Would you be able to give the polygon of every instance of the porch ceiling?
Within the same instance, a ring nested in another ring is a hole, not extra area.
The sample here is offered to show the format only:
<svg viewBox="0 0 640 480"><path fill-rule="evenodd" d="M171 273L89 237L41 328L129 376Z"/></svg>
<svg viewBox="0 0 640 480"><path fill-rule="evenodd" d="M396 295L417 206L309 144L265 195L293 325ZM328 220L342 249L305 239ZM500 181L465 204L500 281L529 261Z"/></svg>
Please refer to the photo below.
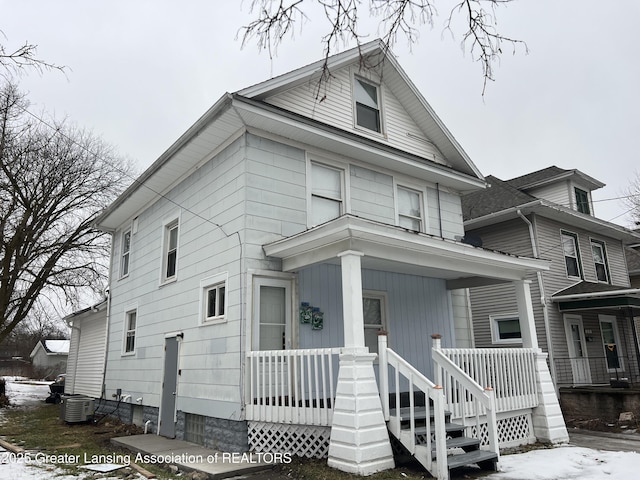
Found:
<svg viewBox="0 0 640 480"><path fill-rule="evenodd" d="M349 250L363 252L362 268L432 277L445 279L450 289L499 283L525 279L526 273L549 270L550 261L514 256L467 245L460 242L427 235L349 215L346 215L301 233L263 246L266 255L282 259L282 270L292 272L317 263L340 263L337 254Z"/></svg>

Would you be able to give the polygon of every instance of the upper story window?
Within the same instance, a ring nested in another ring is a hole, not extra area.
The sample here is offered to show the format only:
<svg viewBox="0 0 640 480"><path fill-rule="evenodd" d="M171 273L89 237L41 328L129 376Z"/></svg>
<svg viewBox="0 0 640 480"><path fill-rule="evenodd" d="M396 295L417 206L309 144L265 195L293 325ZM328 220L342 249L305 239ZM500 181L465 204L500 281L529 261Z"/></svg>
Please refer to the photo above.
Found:
<svg viewBox="0 0 640 480"><path fill-rule="evenodd" d="M491 323L492 342L496 344L505 343L522 343L522 337L520 324L518 314L508 314L506 315L498 315L490 317Z"/></svg>
<svg viewBox="0 0 640 480"><path fill-rule="evenodd" d="M162 252L161 284L176 280L177 275L178 253L179 225L179 218L175 217L164 222L164 226Z"/></svg>
<svg viewBox="0 0 640 480"><path fill-rule="evenodd" d="M568 277L573 277L582 278L582 270L580 260L577 235L562 230L561 235L563 252L565 259L566 271Z"/></svg>
<svg viewBox="0 0 640 480"><path fill-rule="evenodd" d="M591 214L590 209L588 192L578 188L574 188L575 192L576 208L579 212L586 214Z"/></svg>
<svg viewBox="0 0 640 480"><path fill-rule="evenodd" d="M409 188L398 186L397 189L397 198L398 224L403 227L415 231L422 231L422 196L421 192Z"/></svg>
<svg viewBox="0 0 640 480"><path fill-rule="evenodd" d="M338 217L344 213L344 200L343 196L344 170L317 163L311 162L310 178L311 192L310 219L309 224L312 226L321 224Z"/></svg>
<svg viewBox="0 0 640 480"><path fill-rule="evenodd" d="M609 271L607 259L604 242L599 241L595 240L591 240L591 245L595 268L597 278L599 282L604 282L609 283Z"/></svg>
<svg viewBox="0 0 640 480"><path fill-rule="evenodd" d="M127 276L129 272L130 259L131 239L131 230L129 229L123 233L122 237L121 250L121 270L120 268L121 277Z"/></svg>
<svg viewBox="0 0 640 480"><path fill-rule="evenodd" d="M137 322L137 310L133 309L125 313L125 325L124 344L123 349L125 354L131 354L135 352L135 342Z"/></svg>
<svg viewBox="0 0 640 480"><path fill-rule="evenodd" d="M381 115L379 91L378 86L356 77L354 83L354 94L355 104L356 124L361 127L380 133L381 131Z"/></svg>

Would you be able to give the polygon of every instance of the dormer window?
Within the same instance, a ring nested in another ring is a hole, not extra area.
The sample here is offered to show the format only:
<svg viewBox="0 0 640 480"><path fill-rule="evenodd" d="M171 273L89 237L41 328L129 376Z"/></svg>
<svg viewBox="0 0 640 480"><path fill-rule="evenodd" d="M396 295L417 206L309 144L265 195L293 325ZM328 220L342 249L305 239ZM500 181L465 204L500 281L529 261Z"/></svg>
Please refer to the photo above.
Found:
<svg viewBox="0 0 640 480"><path fill-rule="evenodd" d="M575 192L576 208L579 212L590 215L589 197L587 192L578 188L574 188Z"/></svg>
<svg viewBox="0 0 640 480"><path fill-rule="evenodd" d="M377 86L373 84L356 77L354 91L355 103L356 125L379 133L381 132L381 120L379 94L379 90Z"/></svg>

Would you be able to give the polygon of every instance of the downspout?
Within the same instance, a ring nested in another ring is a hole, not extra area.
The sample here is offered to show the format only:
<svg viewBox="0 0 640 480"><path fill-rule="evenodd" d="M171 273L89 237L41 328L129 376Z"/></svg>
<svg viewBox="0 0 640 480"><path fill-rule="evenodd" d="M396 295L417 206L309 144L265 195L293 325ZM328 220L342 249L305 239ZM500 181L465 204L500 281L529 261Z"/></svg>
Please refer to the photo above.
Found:
<svg viewBox="0 0 640 480"><path fill-rule="evenodd" d="M549 365L550 372L554 385L556 385L556 374L553 350L553 341L550 329L548 309L546 302L542 272L538 271L536 273L540 295L540 301L543 312L543 320L547 344ZM538 250L532 223L528 220L519 208L516 213L528 226L533 256L538 259Z"/></svg>

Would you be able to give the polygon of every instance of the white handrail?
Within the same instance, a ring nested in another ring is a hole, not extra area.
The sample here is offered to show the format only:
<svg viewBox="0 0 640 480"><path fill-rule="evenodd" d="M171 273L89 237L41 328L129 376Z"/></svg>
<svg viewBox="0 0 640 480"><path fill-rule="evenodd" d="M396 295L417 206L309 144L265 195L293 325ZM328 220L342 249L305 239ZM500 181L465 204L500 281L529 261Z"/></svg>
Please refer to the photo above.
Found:
<svg viewBox="0 0 640 480"><path fill-rule="evenodd" d="M490 386L483 387L479 384L442 352L440 346L440 335L433 335L432 357L434 361L435 377L437 382L442 382L447 405L447 408L452 409L452 418L475 418L476 424L476 434L480 439L480 415L485 414L487 418L488 449L499 456L499 449L497 427L497 411L494 389Z"/></svg>
<svg viewBox="0 0 640 480"><path fill-rule="evenodd" d="M386 334L381 334L378 338L380 391L384 417L389 421L389 429L401 442L410 453L416 456L427 470L439 480L449 479L447 459L444 396L442 388L431 381L395 352L387 346ZM425 421L425 435L426 445L416 445L416 414L415 397L416 389L425 395L425 408L427 409ZM405 379L408 383L409 405L408 410L401 408L400 390L401 378ZM389 404L389 368L393 368L393 382L395 394L395 415L391 415ZM429 413L429 403L433 403L433 427L435 442L435 461L432 456L431 419ZM409 430L402 430L401 422L409 420Z"/></svg>

